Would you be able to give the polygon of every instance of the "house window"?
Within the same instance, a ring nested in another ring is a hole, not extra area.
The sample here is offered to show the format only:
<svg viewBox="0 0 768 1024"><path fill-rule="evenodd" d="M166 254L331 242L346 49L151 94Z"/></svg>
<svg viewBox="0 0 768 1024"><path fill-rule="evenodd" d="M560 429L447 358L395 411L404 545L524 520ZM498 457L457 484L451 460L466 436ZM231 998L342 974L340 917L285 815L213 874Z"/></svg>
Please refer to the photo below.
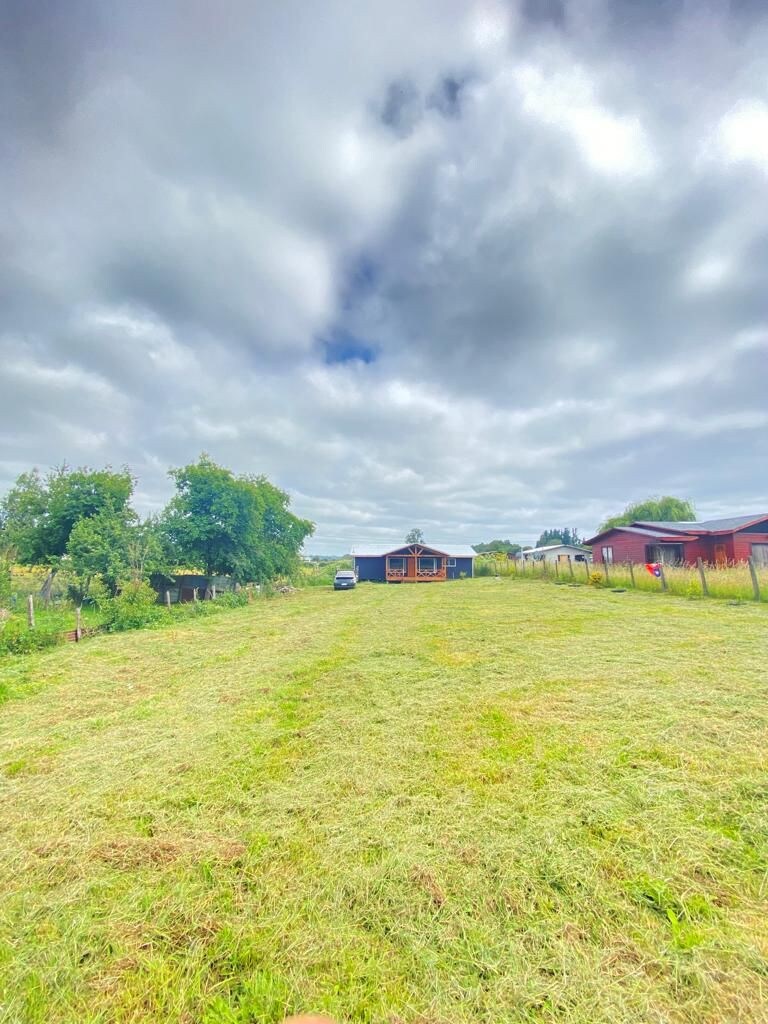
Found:
<svg viewBox="0 0 768 1024"><path fill-rule="evenodd" d="M614 560L613 553L613 546L603 546L601 549L601 554L603 563L612 564Z"/></svg>
<svg viewBox="0 0 768 1024"><path fill-rule="evenodd" d="M418 567L419 571L435 571L438 567L437 562L437 558L432 556L421 556L418 560Z"/></svg>
<svg viewBox="0 0 768 1024"><path fill-rule="evenodd" d="M405 574L406 570L406 561L405 557L396 556L387 558L387 571L391 573Z"/></svg>
<svg viewBox="0 0 768 1024"><path fill-rule="evenodd" d="M456 559L454 558L449 558L447 563L448 567L456 567Z"/></svg>
<svg viewBox="0 0 768 1024"><path fill-rule="evenodd" d="M760 543L762 544L752 544L751 549L752 556L756 564L764 567L768 567L768 544Z"/></svg>
<svg viewBox="0 0 768 1024"><path fill-rule="evenodd" d="M647 552L647 562L658 562L669 565L681 564L684 560L682 544L669 544L648 545Z"/></svg>

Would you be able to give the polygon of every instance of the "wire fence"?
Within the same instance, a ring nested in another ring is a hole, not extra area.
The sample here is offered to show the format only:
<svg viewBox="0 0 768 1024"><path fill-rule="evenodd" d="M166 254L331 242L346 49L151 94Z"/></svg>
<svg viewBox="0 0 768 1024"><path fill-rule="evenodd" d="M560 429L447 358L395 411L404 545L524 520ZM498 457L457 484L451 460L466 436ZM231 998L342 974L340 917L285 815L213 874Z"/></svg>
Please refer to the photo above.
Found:
<svg viewBox="0 0 768 1024"><path fill-rule="evenodd" d="M634 589L648 592L667 593L677 596L761 601L768 602L768 566L759 564L752 559L740 562L717 564L698 562L694 565L657 565L655 572L649 572L644 563L595 563L568 558L553 562L492 557L485 561L488 569L476 574L547 580L564 584L577 584L616 589Z"/></svg>

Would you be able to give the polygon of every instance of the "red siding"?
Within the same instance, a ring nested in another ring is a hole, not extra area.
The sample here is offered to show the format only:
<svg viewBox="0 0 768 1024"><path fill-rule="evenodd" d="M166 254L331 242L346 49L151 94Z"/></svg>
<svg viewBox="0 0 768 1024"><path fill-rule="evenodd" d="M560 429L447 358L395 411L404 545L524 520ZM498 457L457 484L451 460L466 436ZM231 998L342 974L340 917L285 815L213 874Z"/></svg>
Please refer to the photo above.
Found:
<svg viewBox="0 0 768 1024"><path fill-rule="evenodd" d="M764 544L768 543L768 532L764 533L739 533L735 534L733 540L734 554L732 557L736 560L745 560L751 556L751 544Z"/></svg>
<svg viewBox="0 0 768 1024"><path fill-rule="evenodd" d="M752 544L768 544L768 533L737 532L728 534L712 535L702 535L695 541L683 542L684 560L689 563L695 563L699 556L704 562L715 563L717 559L715 549L718 544L725 548L725 560L730 561L743 561L750 557ZM609 546L613 547L613 562L644 562L646 558L646 547L655 543L653 537L616 531L612 531L592 546L593 559L594 563L603 563L601 547ZM670 538L660 542L669 542Z"/></svg>
<svg viewBox="0 0 768 1024"><path fill-rule="evenodd" d="M592 546L593 563L603 563L602 547L613 547L613 562L645 562L645 548L647 543L651 542L651 538L635 534L624 533L619 531L610 531L605 537Z"/></svg>

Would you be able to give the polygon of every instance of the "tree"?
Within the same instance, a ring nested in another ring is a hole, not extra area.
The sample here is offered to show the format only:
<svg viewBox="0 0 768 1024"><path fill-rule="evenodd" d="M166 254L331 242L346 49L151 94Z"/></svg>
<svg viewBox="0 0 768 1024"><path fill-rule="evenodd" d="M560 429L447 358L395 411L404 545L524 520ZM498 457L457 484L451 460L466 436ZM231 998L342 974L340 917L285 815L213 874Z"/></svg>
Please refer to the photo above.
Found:
<svg viewBox="0 0 768 1024"><path fill-rule="evenodd" d="M47 501L46 489L38 471L35 469L19 476L14 487L7 494L0 505L0 527L4 547L13 547L16 553L16 560L23 564L37 564L41 551L40 532Z"/></svg>
<svg viewBox="0 0 768 1024"><path fill-rule="evenodd" d="M535 546L538 547L555 544L560 544L580 546L583 542L578 533L577 528L565 528L563 529L547 529L542 532Z"/></svg>
<svg viewBox="0 0 768 1024"><path fill-rule="evenodd" d="M87 596L91 581L96 577L100 578L113 597L124 583L145 581L151 573L165 568L164 554L157 524L153 519L142 522L106 510L94 516L79 520L71 532L67 548L73 573L77 581L80 601Z"/></svg>
<svg viewBox="0 0 768 1024"><path fill-rule="evenodd" d="M488 542L480 543L473 545L473 549L478 553L504 552L513 554L521 551L521 546L508 540L501 540L499 539Z"/></svg>
<svg viewBox="0 0 768 1024"><path fill-rule="evenodd" d="M115 473L108 467L102 470L93 470L84 467L73 470L63 465L43 478L36 469L21 475L0 505L0 522L3 543L14 546L20 563L47 566L50 571L41 592L45 598L49 595L54 575L67 551L72 531L80 521L105 514L129 522L135 515L128 506L135 482L127 469Z"/></svg>
<svg viewBox="0 0 768 1024"><path fill-rule="evenodd" d="M405 538L405 543L410 544L424 544L424 535L421 529L415 528L409 531Z"/></svg>
<svg viewBox="0 0 768 1024"><path fill-rule="evenodd" d="M621 514L606 519L599 528L598 532L603 532L618 526L628 525L635 521L670 522L688 522L695 521L696 515L693 504L688 500L670 496L650 498L642 502L629 504Z"/></svg>
<svg viewBox="0 0 768 1024"><path fill-rule="evenodd" d="M228 469L218 466L204 452L196 463L169 472L178 490L161 517L161 529L176 560L202 569L207 577L222 574L230 575L240 582L265 581L279 575L290 575L297 570L299 552L304 541L314 530L314 524L289 513L289 496L261 476L236 476Z"/></svg>

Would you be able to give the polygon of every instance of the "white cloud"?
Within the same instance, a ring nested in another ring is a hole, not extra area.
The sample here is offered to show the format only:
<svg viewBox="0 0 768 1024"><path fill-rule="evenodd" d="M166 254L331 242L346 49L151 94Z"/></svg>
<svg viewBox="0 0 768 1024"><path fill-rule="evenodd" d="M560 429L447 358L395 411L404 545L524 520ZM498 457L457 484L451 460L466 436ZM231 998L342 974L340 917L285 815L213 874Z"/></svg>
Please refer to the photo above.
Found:
<svg viewBox="0 0 768 1024"><path fill-rule="evenodd" d="M0 235L0 487L27 466L79 461L129 463L139 477L142 510L158 509L170 492L165 469L191 461L202 448L239 472L263 472L293 494L297 511L319 522L313 550L342 550L355 541L399 539L414 524L445 540L474 541L499 534L530 543L546 525L575 525L588 532L607 513L651 492L685 493L713 513L768 505L763 480L766 212L764 179L767 111L759 63L766 32L756 20L749 35L721 31L703 60L701 20L687 13L658 34L659 5L639 5L632 38L602 3L570 4L562 19L540 19L545 6L464 0L426 0L422 4L234 4L225 19L198 5L179 10L137 0L95 23L61 4L67 46L30 13L24 54L0 40L6 76L0 131L11 158L0 163ZM384 116L388 97L407 96L407 117ZM334 339L339 352L367 356L334 365Z"/></svg>
<svg viewBox="0 0 768 1024"><path fill-rule="evenodd" d="M726 159L733 162L750 162L768 172L768 104L758 99L743 99L722 118L719 125L718 134L721 151Z"/></svg>
<svg viewBox="0 0 768 1024"><path fill-rule="evenodd" d="M562 70L551 70L530 64L516 69L513 78L521 94L524 110L544 123L571 136L577 145L585 162L594 170L604 175L643 176L653 172L656 162L644 128L636 115L619 115L600 104L595 95L595 87L586 71L578 66Z"/></svg>

